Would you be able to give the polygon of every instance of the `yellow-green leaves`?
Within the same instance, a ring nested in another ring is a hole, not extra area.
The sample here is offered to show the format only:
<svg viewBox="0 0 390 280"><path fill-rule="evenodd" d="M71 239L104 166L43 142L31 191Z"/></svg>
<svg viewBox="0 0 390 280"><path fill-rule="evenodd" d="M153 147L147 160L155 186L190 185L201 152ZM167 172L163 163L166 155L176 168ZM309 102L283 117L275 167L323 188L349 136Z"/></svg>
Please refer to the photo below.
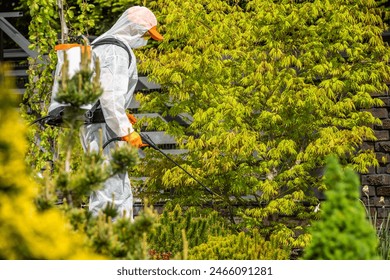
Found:
<svg viewBox="0 0 390 280"><path fill-rule="evenodd" d="M193 117L191 125L183 130L168 129L176 133L187 152L183 158L183 163L193 172L202 178L204 183L226 199L223 203L230 205L229 211L234 214L233 203L243 203L240 196L249 195L258 207L245 217L246 221L252 221L250 215L261 220L280 215L291 215L298 213L301 219L315 216L314 211L308 211L299 201L305 201L311 205L317 204L309 190L322 186L315 171L323 166L325 157L331 153L337 154L360 170L377 163L373 154L357 152L364 139L374 139L371 126L379 121L365 110L382 102L372 97L388 90L385 81L389 79L390 70L384 59L389 57L389 51L381 40L383 25L372 1L306 1L302 2L255 0L229 6L226 1L198 1L196 5L188 1L169 1L159 0L151 6L163 16L161 23L168 39L158 46L158 51L151 49L144 53L141 69L146 70L161 84L169 89L148 97L149 103L144 107L151 111L150 103L167 114L185 112ZM167 167L163 185L173 187L199 189L198 185L177 170ZM169 101L169 110L157 105ZM156 176L162 173L153 171ZM187 197L190 192L183 192Z"/></svg>

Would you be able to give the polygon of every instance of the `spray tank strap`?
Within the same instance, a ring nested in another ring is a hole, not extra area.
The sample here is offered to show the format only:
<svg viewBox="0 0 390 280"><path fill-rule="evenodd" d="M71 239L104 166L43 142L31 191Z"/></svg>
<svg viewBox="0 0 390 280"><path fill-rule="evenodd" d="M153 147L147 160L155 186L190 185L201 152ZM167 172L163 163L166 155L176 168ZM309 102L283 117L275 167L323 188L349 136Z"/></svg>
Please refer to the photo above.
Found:
<svg viewBox="0 0 390 280"><path fill-rule="evenodd" d="M97 47L102 45L106 45L109 44L118 46L124 49L128 53L129 59L129 66L130 68L132 58L131 54L127 46L121 41L114 38L104 38L104 39L91 43L92 47Z"/></svg>

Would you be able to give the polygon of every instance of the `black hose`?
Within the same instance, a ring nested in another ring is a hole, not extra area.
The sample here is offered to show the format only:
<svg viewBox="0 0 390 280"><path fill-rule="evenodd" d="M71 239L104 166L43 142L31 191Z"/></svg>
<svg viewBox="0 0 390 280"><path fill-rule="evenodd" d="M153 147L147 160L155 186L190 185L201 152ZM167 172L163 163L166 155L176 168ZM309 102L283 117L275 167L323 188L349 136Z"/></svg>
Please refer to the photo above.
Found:
<svg viewBox="0 0 390 280"><path fill-rule="evenodd" d="M120 141L123 139L120 137L116 137L114 138L113 138L104 143L104 144L102 148L104 150L107 146L108 145L112 142L116 141Z"/></svg>
<svg viewBox="0 0 390 280"><path fill-rule="evenodd" d="M31 126L38 122L44 121L45 120L49 118L50 118L49 114L48 116L45 116L37 119L29 124L29 126Z"/></svg>

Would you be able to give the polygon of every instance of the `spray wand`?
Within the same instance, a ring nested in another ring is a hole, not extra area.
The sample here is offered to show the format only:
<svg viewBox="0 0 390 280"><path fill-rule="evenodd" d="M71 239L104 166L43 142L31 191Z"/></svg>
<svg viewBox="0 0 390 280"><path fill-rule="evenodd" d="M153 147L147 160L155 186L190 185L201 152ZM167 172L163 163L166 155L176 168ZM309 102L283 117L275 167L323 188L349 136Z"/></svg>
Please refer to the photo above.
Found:
<svg viewBox="0 0 390 280"><path fill-rule="evenodd" d="M193 179L209 193L209 194L219 196L219 195L214 192L197 179L190 173L174 160L160 149L153 141L150 137L150 136L146 134L140 133L141 138L143 142L147 144L151 147L159 152L183 171L189 176ZM122 137L114 137L106 142L103 146L103 150L109 144L114 141L122 141Z"/></svg>

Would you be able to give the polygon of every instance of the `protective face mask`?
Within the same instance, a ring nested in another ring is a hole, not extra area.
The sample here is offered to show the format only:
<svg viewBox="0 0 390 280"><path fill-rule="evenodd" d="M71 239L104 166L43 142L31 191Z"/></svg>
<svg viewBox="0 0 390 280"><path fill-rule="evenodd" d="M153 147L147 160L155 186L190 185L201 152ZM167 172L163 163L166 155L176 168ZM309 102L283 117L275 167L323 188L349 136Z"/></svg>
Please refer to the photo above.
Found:
<svg viewBox="0 0 390 280"><path fill-rule="evenodd" d="M134 40L133 41L130 46L134 49L142 47L147 45L148 41L149 40L147 40L142 37L140 38L138 38Z"/></svg>

